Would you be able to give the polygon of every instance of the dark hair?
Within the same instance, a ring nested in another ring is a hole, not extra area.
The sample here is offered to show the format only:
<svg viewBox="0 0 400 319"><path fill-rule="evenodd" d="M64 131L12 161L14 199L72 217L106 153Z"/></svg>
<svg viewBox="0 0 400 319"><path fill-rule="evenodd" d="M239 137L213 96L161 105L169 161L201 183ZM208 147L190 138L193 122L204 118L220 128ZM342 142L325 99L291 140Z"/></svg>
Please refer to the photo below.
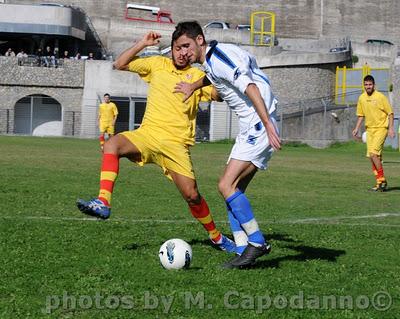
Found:
<svg viewBox="0 0 400 319"><path fill-rule="evenodd" d="M203 31L201 27L197 21L183 21L185 22L181 22L176 25L175 30L172 35L171 46L173 45L173 42L183 35L185 35L190 38L194 40L196 39L198 35L201 35L205 40L205 37Z"/></svg>
<svg viewBox="0 0 400 319"><path fill-rule="evenodd" d="M110 94L106 93L104 95L105 98L106 96L110 97Z"/></svg>
<svg viewBox="0 0 400 319"><path fill-rule="evenodd" d="M369 82L373 82L371 83L375 84L375 81L373 76L371 75L366 75L363 80L364 82L368 81Z"/></svg>

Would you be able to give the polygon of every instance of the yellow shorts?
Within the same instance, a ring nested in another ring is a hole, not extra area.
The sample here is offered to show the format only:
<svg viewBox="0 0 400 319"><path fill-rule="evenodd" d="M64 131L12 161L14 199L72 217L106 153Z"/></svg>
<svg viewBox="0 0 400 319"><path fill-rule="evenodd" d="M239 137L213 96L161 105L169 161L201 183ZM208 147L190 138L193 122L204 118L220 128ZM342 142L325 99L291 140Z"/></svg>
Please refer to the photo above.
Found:
<svg viewBox="0 0 400 319"><path fill-rule="evenodd" d="M105 133L109 134L114 135L114 125L113 127L112 123L104 122L105 123L101 122L100 121L100 125L99 129L101 134Z"/></svg>
<svg viewBox="0 0 400 319"><path fill-rule="evenodd" d="M152 163L156 164L162 168L165 175L172 180L172 178L168 171L172 171L190 178L195 179L190 153L189 146L184 144L173 141L164 136L160 136L148 129L140 128L135 130L119 133L127 138L138 148L141 153L141 160L136 162L141 166L148 163Z"/></svg>
<svg viewBox="0 0 400 319"><path fill-rule="evenodd" d="M386 128L368 128L367 131L367 157L370 157L370 153L375 154L380 156L382 152L383 146L388 133L388 129Z"/></svg>

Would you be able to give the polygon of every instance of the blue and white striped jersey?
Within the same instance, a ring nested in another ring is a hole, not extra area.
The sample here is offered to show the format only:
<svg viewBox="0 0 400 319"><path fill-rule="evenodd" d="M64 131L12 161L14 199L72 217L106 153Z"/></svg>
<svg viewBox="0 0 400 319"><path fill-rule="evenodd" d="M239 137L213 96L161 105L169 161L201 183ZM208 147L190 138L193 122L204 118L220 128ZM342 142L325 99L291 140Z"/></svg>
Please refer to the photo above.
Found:
<svg viewBox="0 0 400 319"><path fill-rule="evenodd" d="M208 78L215 87L219 94L227 103L230 108L237 114L241 131L247 130L251 126L261 121L251 101L245 93L245 91L250 83L256 84L263 98L269 114L272 114L276 109L277 101L272 92L269 79L259 68L253 55L232 44L218 43L212 40L206 51L206 58L203 64L204 70Z"/></svg>

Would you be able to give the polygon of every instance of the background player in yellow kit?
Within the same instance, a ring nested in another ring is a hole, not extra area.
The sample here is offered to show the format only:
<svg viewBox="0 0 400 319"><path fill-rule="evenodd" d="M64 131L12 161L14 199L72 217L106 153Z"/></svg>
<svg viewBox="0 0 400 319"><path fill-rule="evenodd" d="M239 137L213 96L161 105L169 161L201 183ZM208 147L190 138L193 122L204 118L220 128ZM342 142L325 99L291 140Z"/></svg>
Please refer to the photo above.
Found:
<svg viewBox="0 0 400 319"><path fill-rule="evenodd" d="M161 167L165 175L173 181L188 204L192 214L203 226L207 231L212 242L228 252L235 252L235 243L220 233L216 227L205 199L199 193L192 165L189 147L194 144L196 117L199 102L218 98L215 90L210 86L197 91L184 103L182 93L173 93L175 85L181 81L194 82L203 77L204 73L198 69L190 66L185 56L172 44L172 59L160 56L141 58L135 56L146 47L158 44L161 35L155 32L149 32L136 44L122 53L114 63L114 67L120 70L125 70L137 73L143 80L149 83L148 96L145 114L140 128L118 134L106 142L104 146L102 167L100 181L99 197L88 201L78 200L77 205L81 212L106 220L110 215L111 198L115 181L119 171L119 158L126 157L142 166L147 163L154 163Z"/></svg>
<svg viewBox="0 0 400 319"><path fill-rule="evenodd" d="M367 75L364 79L364 86L365 92L360 95L357 106L357 113L358 119L355 127L352 132L353 136L357 136L363 119L365 119L365 126L367 134L367 152L366 156L369 157L372 165L372 169L376 178L376 185L371 189L374 191L384 191L387 187L387 182L384 173L382 163L382 151L385 140L387 136L394 138L395 136L393 125L393 111L386 96L379 92L375 88L375 80L371 75Z"/></svg>
<svg viewBox="0 0 400 319"><path fill-rule="evenodd" d="M110 101L110 96L107 92L104 96L104 102L99 105L98 117L98 121L100 133L99 141L100 139L100 145L102 149L105 142L105 134L106 132L109 138L114 135L115 131L115 123L117 118L118 112L116 105Z"/></svg>

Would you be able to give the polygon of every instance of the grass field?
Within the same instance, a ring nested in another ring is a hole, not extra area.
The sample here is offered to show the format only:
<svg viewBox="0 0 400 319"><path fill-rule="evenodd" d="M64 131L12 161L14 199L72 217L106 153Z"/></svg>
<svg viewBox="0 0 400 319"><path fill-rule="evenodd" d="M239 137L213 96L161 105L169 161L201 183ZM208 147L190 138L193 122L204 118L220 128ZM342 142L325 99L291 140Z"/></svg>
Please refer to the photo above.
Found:
<svg viewBox="0 0 400 319"><path fill-rule="evenodd" d="M253 270L222 270L219 265L232 256L211 248L202 227L194 221L175 187L161 173L160 168L150 165L140 169L126 160L121 161L120 175L115 188L112 217L105 222L86 218L74 207L77 197L88 199L98 194L98 176L101 156L96 140L14 137L0 136L0 258L1 262L0 293L0 318L276 318L399 318L400 308L400 199L399 152L392 150L385 151L385 170L389 183L389 191L382 193L367 192L374 183L369 163L364 156L364 145L352 143L319 150L303 146L287 146L273 157L270 170L257 175L247 191L260 225L273 247L271 255L260 259ZM219 227L230 235L223 201L217 193L216 186L231 144L198 144L192 151L194 165L198 178L200 191L207 200ZM165 239L180 237L192 245L194 260L188 271L165 271L158 262L158 249Z"/></svg>

